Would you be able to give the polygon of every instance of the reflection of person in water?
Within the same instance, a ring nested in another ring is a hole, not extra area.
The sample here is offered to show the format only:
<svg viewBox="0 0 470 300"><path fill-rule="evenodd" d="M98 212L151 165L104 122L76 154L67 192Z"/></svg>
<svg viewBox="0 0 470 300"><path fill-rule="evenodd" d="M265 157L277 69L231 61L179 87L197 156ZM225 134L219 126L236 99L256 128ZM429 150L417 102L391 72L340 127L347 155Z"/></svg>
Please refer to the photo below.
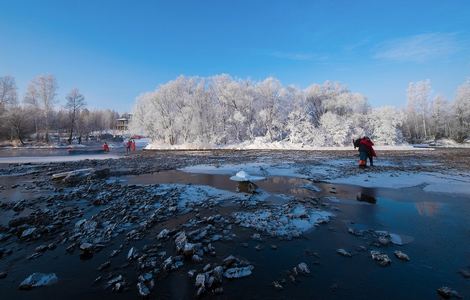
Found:
<svg viewBox="0 0 470 300"><path fill-rule="evenodd" d="M250 181L240 181L239 183L238 181L237 191L240 192L252 194L256 193L257 187L258 189L257 185Z"/></svg>
<svg viewBox="0 0 470 300"><path fill-rule="evenodd" d="M356 197L357 201L365 202L373 204L376 204L377 201L374 189L362 189L362 191L358 193Z"/></svg>

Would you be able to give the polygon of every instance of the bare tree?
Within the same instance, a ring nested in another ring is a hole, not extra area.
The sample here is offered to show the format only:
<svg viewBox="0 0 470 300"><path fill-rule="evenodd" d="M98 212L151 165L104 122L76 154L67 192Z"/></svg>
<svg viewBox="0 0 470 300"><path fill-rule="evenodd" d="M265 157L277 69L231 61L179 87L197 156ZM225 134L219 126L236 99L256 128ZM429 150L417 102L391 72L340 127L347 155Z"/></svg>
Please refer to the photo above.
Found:
<svg viewBox="0 0 470 300"><path fill-rule="evenodd" d="M7 113L5 118L8 126L11 128L12 134L12 138L15 137L20 141L21 145L24 145L24 136L27 132L29 127L30 121L30 114L27 109L20 106L15 106L10 108Z"/></svg>
<svg viewBox="0 0 470 300"><path fill-rule="evenodd" d="M36 139L38 142L40 137L39 132L39 115L41 111L40 104L39 93L36 85L34 80L29 83L29 84L26 92L24 96L23 103L27 105L32 116L32 120L34 124L34 126Z"/></svg>
<svg viewBox="0 0 470 300"><path fill-rule="evenodd" d="M17 102L17 90L16 83L14 77L10 76L2 76L4 77L0 77L0 113L5 109L7 105L15 105Z"/></svg>
<svg viewBox="0 0 470 300"><path fill-rule="evenodd" d="M55 77L52 75L42 75L34 79L33 83L38 93L38 97L40 106L43 113L44 120L45 138L46 142L49 142L49 121L50 115L54 108L56 93L58 86Z"/></svg>
<svg viewBox="0 0 470 300"><path fill-rule="evenodd" d="M81 110L82 109L83 109L86 105L84 96L81 94L77 88L73 88L66 97L66 106L65 106L68 112L69 118L69 131L70 129L68 143L71 144L73 136L73 132L76 125L76 122Z"/></svg>

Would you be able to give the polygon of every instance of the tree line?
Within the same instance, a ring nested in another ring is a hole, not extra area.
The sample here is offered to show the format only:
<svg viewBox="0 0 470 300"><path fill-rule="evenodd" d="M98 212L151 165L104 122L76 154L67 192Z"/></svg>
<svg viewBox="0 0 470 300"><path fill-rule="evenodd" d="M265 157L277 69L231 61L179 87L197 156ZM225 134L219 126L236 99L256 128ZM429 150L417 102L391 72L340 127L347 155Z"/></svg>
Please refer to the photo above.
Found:
<svg viewBox="0 0 470 300"><path fill-rule="evenodd" d="M11 76L0 76L0 117L2 121L0 125L0 140L17 140L24 146L26 138L32 137L37 142L51 143L51 132L62 136L66 133L68 143L71 144L74 137L86 137L91 133L97 131L103 131L114 128L116 120L119 116L117 112L109 109L101 110L89 110L86 105L85 97L77 88L73 88L66 96L64 105L60 105L57 95L58 86L56 78L52 75L39 75L30 82L24 95L20 101L15 78Z"/></svg>
<svg viewBox="0 0 470 300"><path fill-rule="evenodd" d="M451 102L438 95L433 99L429 80L409 84L407 107L401 108L388 106L372 108L364 95L350 91L347 87L339 83L328 81L322 84L313 84L303 90L293 86L284 86L276 79L271 77L261 81L254 81L233 78L225 74L210 77L189 77L181 76L158 87L155 91L144 94L138 98L133 111L132 130L150 137L155 141L171 145L189 143L199 143L217 145L236 144L258 140L265 142L286 142L316 146L341 146L351 144L351 139L366 135L370 137L379 144L390 145L399 144L405 141L414 143L432 139L451 138L461 142L470 136L470 80L465 81L458 89L456 98Z"/></svg>

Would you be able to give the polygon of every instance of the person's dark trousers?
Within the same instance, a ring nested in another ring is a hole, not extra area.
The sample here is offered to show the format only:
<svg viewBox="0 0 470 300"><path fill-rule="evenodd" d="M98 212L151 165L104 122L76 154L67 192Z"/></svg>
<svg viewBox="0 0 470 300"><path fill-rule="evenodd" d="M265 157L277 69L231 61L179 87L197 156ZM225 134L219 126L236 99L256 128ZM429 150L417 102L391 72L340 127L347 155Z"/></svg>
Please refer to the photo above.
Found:
<svg viewBox="0 0 470 300"><path fill-rule="evenodd" d="M370 156L368 157L370 162L370 166L373 166L373 156Z"/></svg>

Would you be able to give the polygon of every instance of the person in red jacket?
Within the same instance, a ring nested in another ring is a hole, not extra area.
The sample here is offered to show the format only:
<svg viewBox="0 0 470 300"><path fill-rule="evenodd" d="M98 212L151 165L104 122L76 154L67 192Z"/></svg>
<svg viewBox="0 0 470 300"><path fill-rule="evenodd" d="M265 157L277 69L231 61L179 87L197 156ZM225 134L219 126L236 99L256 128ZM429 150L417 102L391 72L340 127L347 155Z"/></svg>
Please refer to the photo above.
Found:
<svg viewBox="0 0 470 300"><path fill-rule="evenodd" d="M370 139L369 137L365 136L360 140L360 144L364 146L367 151L367 155L369 159L370 163L370 166L373 166L373 157L375 157L377 156L375 151L373 148L374 144Z"/></svg>
<svg viewBox="0 0 470 300"><path fill-rule="evenodd" d="M109 152L110 151L109 146L106 141L103 146L104 153L105 152Z"/></svg>
<svg viewBox="0 0 470 300"><path fill-rule="evenodd" d="M130 139L125 143L126 149L126 154L130 154L132 143L131 139Z"/></svg>
<svg viewBox="0 0 470 300"><path fill-rule="evenodd" d="M136 151L136 145L135 140L132 140L131 147L131 151L134 152Z"/></svg>

